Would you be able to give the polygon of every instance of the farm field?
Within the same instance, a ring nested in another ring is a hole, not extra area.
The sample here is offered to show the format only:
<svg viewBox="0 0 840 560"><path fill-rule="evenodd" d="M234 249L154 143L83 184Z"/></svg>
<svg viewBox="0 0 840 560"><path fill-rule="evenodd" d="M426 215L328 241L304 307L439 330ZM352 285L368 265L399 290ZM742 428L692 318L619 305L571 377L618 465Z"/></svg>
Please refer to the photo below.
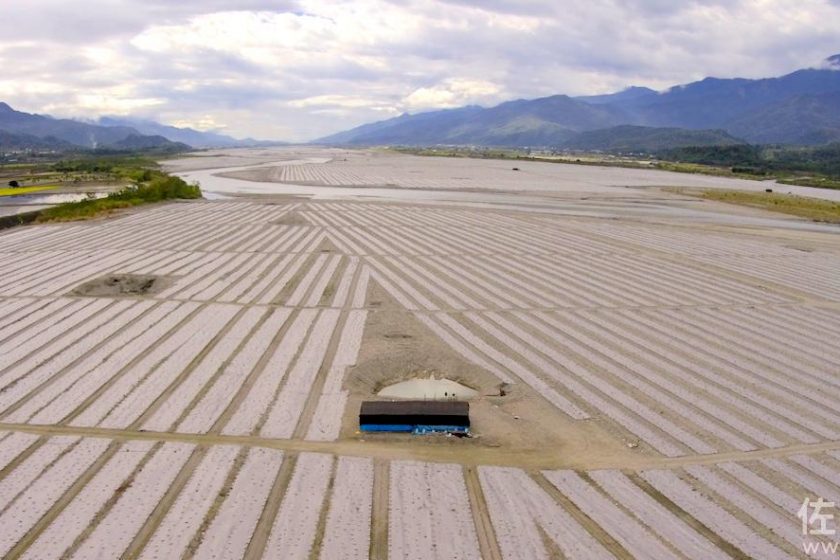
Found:
<svg viewBox="0 0 840 560"><path fill-rule="evenodd" d="M51 186L47 185L45 186L32 186L12 188L10 187L0 188L0 196L15 196L30 193L44 191L53 189L58 187L55 185Z"/></svg>
<svg viewBox="0 0 840 560"><path fill-rule="evenodd" d="M91 222L26 226L0 231L0 558L450 558L503 559L566 558L830 558L806 550L840 542L838 535L804 534L797 514L806 498L840 502L840 229L764 214L664 194L598 185L598 215L592 214L585 184L526 205L505 178L493 185L491 167L466 180L506 194L503 202L395 198L251 196L158 205ZM358 434L358 404L388 384L431 374L448 377L479 392L471 404L473 439ZM322 173L299 161L273 174ZM358 177L333 175L339 187L358 187Z"/></svg>

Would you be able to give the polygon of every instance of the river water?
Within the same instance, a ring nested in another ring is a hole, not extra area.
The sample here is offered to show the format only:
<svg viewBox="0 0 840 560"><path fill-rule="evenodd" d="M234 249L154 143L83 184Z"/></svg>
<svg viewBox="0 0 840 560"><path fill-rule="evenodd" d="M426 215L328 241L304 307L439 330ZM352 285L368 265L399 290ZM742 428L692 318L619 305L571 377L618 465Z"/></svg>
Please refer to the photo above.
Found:
<svg viewBox="0 0 840 560"><path fill-rule="evenodd" d="M297 196L314 199L348 199L478 207L572 216L610 218L652 218L670 222L688 222L761 227L775 227L840 233L840 226L814 223L785 216L774 218L754 216L743 210L733 214L712 210L710 205L700 205L698 200L653 195L649 188L641 185L653 182L675 185L733 188L761 191L768 187L768 182L760 182L665 172L654 170L622 169L618 180L626 179L626 184L608 184L606 177L616 182L616 169L548 163L538 165L566 167L562 172L580 176L580 192L561 195L545 190L523 191L513 192L385 187L323 186L246 180L219 176L233 172L288 165L324 164L331 158L310 157L265 162L252 165L194 170L173 173L190 182L198 182L206 198L211 200L252 195L274 195ZM775 191L840 201L840 191L807 187L771 184ZM585 196L589 189L593 196Z"/></svg>
<svg viewBox="0 0 840 560"><path fill-rule="evenodd" d="M0 216L19 214L39 210L63 203L80 201L90 197L87 193L34 193L21 195L0 197ZM107 196L108 192L96 192L91 194L93 198L102 198Z"/></svg>

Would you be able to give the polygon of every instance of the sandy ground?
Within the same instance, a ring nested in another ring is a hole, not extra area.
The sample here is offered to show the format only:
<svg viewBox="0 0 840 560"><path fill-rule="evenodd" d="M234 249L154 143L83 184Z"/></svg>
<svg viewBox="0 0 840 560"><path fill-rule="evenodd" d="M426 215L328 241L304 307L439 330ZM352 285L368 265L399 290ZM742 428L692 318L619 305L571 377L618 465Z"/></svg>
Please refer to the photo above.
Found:
<svg viewBox="0 0 840 560"><path fill-rule="evenodd" d="M607 185L599 171L550 190L555 165L537 163L515 191L484 162L449 168L447 162L418 181L414 160L367 161L371 153L312 152L287 154L292 161L346 158L356 180L390 173L399 195L349 196L371 190L339 184L340 196L271 194L154 206L87 223L28 226L0 232L0 555L14 558L105 557L463 558L648 558L805 557L802 542L829 543L830 537L803 535L796 514L805 496L840 499L840 349L840 230L763 212L688 199L649 187L632 189ZM358 404L394 382L435 374L478 390L471 406L474 438L371 435L357 432ZM271 163L275 151L218 156L228 166ZM209 165L206 156L177 163L183 171ZM233 193L249 182L219 177ZM482 186L458 191L451 178Z"/></svg>
<svg viewBox="0 0 840 560"><path fill-rule="evenodd" d="M402 198L398 193L401 188L419 191L479 192L485 195L479 200L486 200L489 193L510 193L591 197L604 194L614 197L628 196L618 189L632 189L632 197L650 187L716 188L761 191L771 187L775 191L840 201L840 191L777 184L773 181L756 181L701 175L616 167L458 158L421 157L380 150L344 150L335 148L285 147L286 148L225 150L202 152L199 157L162 161L165 169L201 183L206 191L217 193L298 193L333 197L351 193L356 196ZM218 178L242 179L248 183L223 181ZM423 196L415 192L416 199Z"/></svg>

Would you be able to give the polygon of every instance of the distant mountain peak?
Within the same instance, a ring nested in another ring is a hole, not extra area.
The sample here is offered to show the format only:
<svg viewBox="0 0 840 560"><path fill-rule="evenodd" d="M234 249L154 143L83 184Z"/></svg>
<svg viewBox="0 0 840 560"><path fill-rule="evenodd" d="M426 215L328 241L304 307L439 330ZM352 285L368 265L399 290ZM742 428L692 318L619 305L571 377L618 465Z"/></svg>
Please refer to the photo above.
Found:
<svg viewBox="0 0 840 560"><path fill-rule="evenodd" d="M574 98L591 104L607 104L619 102L636 101L640 101L650 97L658 95L656 91L646 87L636 86L629 86L622 90L614 93L598 95L582 96Z"/></svg>
<svg viewBox="0 0 840 560"><path fill-rule="evenodd" d="M0 113L7 113L14 112L14 109L6 103L1 101L0 102Z"/></svg>
<svg viewBox="0 0 840 560"><path fill-rule="evenodd" d="M629 86L617 93L627 94L631 93L635 94L639 94L656 93L656 91L650 88L642 86Z"/></svg>
<svg viewBox="0 0 840 560"><path fill-rule="evenodd" d="M835 70L840 70L840 54L836 54L827 58L825 61L825 65L828 69Z"/></svg>

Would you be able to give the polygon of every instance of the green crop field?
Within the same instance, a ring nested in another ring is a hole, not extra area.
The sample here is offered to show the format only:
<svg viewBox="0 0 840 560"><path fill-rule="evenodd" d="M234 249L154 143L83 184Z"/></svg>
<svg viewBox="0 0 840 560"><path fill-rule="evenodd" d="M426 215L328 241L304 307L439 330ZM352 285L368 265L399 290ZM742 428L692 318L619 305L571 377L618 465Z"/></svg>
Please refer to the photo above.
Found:
<svg viewBox="0 0 840 560"><path fill-rule="evenodd" d="M20 187L14 188L8 187L0 188L0 196L10 196L21 195L36 192L58 188L58 185L40 185L38 186Z"/></svg>

